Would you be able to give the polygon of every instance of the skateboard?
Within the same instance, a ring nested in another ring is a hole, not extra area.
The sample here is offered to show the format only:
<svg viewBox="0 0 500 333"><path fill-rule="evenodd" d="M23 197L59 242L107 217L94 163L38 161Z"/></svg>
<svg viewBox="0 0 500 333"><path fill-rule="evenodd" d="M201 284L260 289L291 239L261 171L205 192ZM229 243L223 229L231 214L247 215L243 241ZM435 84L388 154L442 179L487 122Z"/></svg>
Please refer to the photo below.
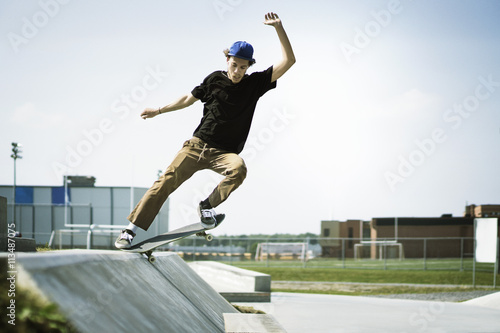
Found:
<svg viewBox="0 0 500 333"><path fill-rule="evenodd" d="M185 238L194 234L199 237L204 237L207 241L211 241L214 237L210 234L207 234L205 229L200 222L188 225L153 237L145 240L130 247L131 248L119 249L125 252L145 254L147 257L149 262L152 263L157 259L152 255L154 249L160 246ZM215 216L216 222L216 227L220 225L225 218L225 214L218 214Z"/></svg>

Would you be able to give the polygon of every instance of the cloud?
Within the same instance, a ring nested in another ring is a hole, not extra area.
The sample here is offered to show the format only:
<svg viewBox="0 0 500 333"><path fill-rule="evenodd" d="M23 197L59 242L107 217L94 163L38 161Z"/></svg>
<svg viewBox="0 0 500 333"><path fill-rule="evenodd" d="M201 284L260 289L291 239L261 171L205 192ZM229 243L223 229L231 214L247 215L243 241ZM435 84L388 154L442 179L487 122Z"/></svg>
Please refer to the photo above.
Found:
<svg viewBox="0 0 500 333"><path fill-rule="evenodd" d="M27 102L22 105L16 108L10 118L11 122L15 125L21 125L26 128L47 129L53 128L61 125L65 119L64 115L55 113L45 112L40 111L34 103L30 102Z"/></svg>
<svg viewBox="0 0 500 333"><path fill-rule="evenodd" d="M415 88L413 88L391 98L375 106L377 112L373 115L381 116L406 117L404 118L411 117L419 118L423 117L430 112L436 112L436 110L440 110L439 99L437 96L430 94L426 94Z"/></svg>

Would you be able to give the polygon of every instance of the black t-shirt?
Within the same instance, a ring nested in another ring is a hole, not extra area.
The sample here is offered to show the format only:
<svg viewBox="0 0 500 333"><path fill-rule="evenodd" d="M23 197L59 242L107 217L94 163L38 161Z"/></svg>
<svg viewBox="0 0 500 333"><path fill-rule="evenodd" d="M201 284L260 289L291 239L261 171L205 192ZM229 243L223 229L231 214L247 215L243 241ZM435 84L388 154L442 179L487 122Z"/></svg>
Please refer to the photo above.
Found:
<svg viewBox="0 0 500 333"><path fill-rule="evenodd" d="M245 76L239 83L235 84L227 77L227 73L222 71L217 71L207 76L201 84L192 90L192 95L204 103L203 116L199 125L195 130L193 135L203 140L213 147L236 153L240 153L243 149L249 133L253 116L258 99L269 90L276 87L276 82L271 82L272 71L273 67L269 67L266 71L256 72Z"/></svg>

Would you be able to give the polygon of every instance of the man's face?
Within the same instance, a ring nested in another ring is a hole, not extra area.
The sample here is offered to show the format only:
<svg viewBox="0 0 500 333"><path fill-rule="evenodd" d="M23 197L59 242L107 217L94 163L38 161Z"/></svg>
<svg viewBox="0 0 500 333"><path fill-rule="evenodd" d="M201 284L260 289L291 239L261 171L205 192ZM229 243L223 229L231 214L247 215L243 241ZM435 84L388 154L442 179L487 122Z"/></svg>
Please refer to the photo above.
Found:
<svg viewBox="0 0 500 333"><path fill-rule="evenodd" d="M229 57L227 61L228 67L227 71L228 75L228 78L235 84L240 82L249 67L249 61L247 60L242 59L233 57Z"/></svg>

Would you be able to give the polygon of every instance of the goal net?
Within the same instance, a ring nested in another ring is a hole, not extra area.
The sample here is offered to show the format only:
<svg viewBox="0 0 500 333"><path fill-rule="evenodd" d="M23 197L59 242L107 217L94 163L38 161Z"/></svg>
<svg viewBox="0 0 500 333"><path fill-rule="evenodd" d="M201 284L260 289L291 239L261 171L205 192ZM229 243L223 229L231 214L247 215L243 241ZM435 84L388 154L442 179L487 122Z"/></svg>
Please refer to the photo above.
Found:
<svg viewBox="0 0 500 333"><path fill-rule="evenodd" d="M308 260L308 243L259 243L256 250L255 261L261 261L269 259L292 260L300 260L304 261Z"/></svg>
<svg viewBox="0 0 500 333"><path fill-rule="evenodd" d="M398 242L394 240L385 240L383 241L362 241L359 243L354 245L354 259L377 259L381 260L386 259L397 259L401 260L404 259L404 251L402 243Z"/></svg>

